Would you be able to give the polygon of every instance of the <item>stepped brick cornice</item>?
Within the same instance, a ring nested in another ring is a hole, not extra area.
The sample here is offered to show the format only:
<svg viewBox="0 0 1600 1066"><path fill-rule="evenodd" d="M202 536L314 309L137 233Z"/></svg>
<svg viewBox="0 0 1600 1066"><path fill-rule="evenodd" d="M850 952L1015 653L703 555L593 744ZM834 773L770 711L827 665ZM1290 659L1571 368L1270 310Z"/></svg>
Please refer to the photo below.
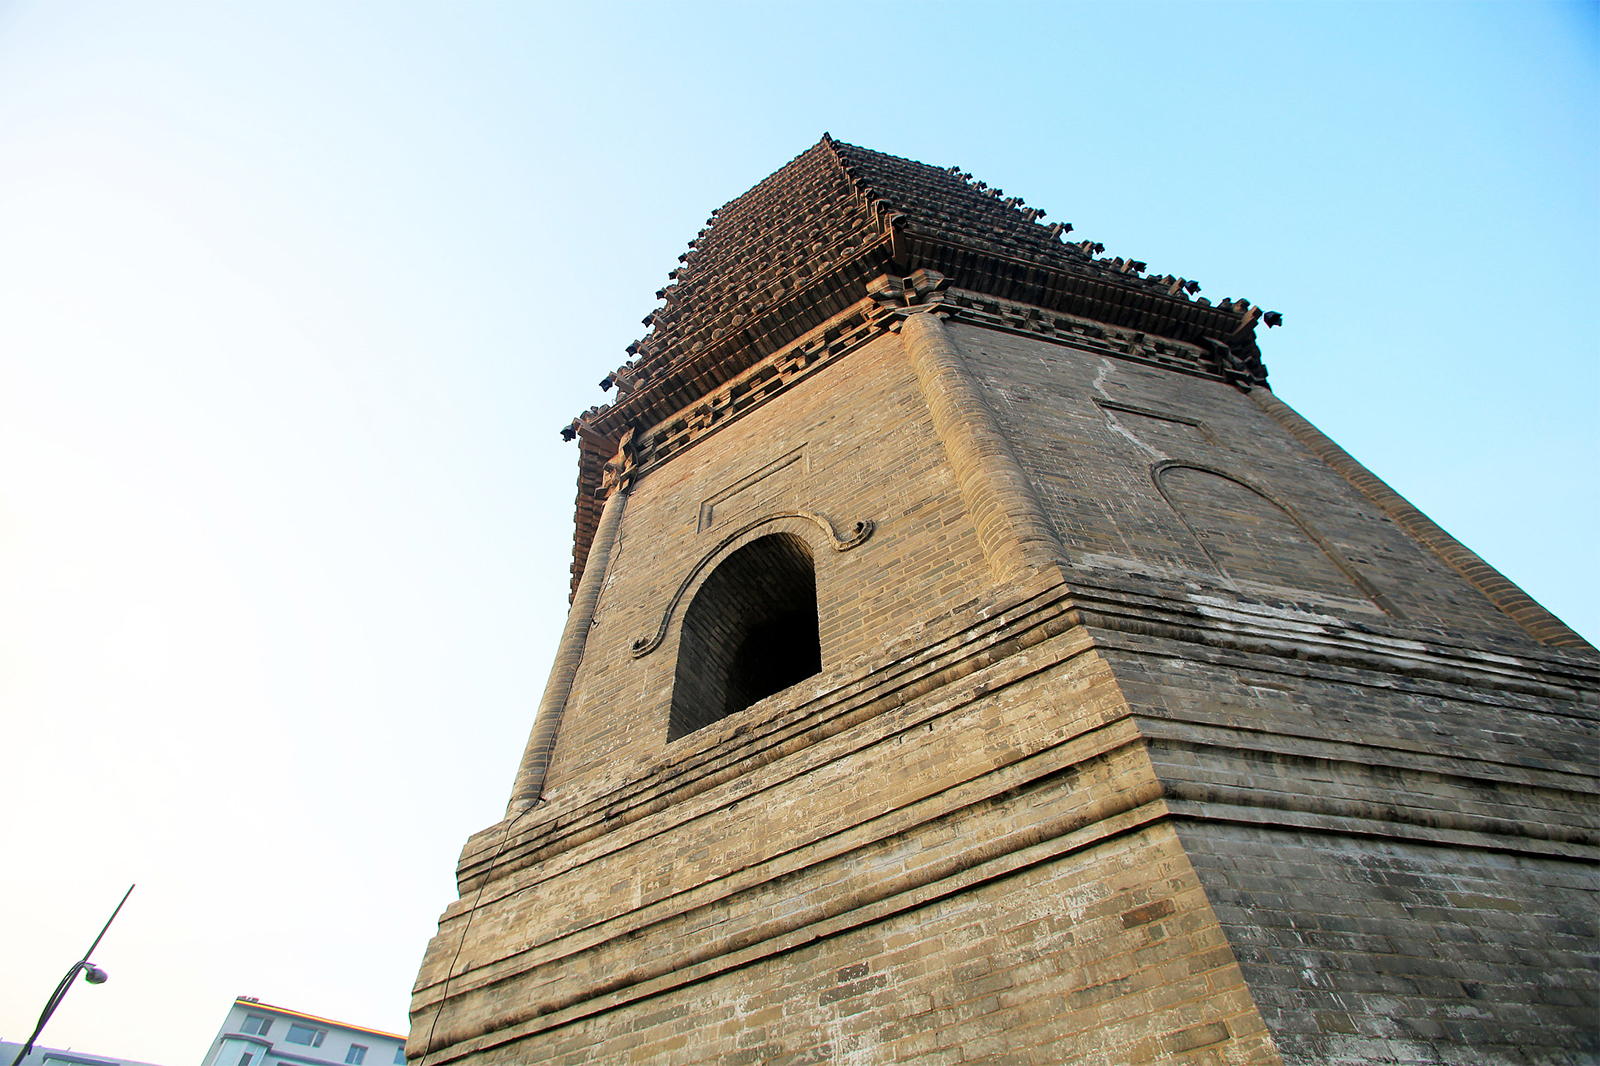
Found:
<svg viewBox="0 0 1600 1066"><path fill-rule="evenodd" d="M625 413L599 417L623 406L632 414L647 414L653 394L672 394L671 378L697 378L697 357L716 349L724 381L866 295L866 283L879 275L936 269L960 288L1032 303L1178 340L1236 339L1256 321L1249 302L1195 299L1198 284L1175 276L1147 277L1143 261L1095 256L1104 246L1090 242L1066 243L1067 223L1044 224L1044 213L954 168L939 168L846 144L825 136L819 143L712 215L657 295L665 304L644 320L651 332L629 347L630 360L604 379L605 388L618 388L618 403L589 416L610 425Z"/></svg>

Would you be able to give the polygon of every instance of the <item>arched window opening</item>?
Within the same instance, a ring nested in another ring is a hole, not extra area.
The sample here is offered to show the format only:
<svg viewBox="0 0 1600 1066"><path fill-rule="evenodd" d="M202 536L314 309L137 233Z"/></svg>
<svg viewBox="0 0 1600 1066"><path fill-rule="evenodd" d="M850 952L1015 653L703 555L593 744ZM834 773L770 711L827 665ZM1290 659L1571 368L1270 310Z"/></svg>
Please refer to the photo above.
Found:
<svg viewBox="0 0 1600 1066"><path fill-rule="evenodd" d="M757 539L729 555L702 584L685 612L676 667L668 737L672 741L702 728L821 671L821 663L814 561L806 541L792 534L779 533Z"/></svg>

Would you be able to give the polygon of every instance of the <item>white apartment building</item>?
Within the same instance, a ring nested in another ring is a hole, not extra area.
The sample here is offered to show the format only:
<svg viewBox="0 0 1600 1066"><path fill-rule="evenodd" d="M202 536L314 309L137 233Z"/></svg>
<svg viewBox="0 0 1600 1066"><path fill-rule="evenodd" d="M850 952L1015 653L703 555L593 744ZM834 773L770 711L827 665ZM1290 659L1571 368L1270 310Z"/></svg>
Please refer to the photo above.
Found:
<svg viewBox="0 0 1600 1066"><path fill-rule="evenodd" d="M405 1036L344 1023L259 1002L255 997L240 996L235 1000L224 1023L203 1061L202 1066L403 1066Z"/></svg>

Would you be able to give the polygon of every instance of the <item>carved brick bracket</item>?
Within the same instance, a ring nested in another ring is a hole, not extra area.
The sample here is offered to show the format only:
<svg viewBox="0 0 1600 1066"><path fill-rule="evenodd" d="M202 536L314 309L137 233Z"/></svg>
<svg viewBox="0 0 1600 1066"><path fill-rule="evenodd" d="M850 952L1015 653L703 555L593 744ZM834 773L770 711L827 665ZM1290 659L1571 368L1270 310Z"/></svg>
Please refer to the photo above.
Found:
<svg viewBox="0 0 1600 1066"><path fill-rule="evenodd" d="M1236 330L1222 338L1203 338L1217 371L1231 384L1247 393L1253 386L1267 386L1267 372L1255 337L1255 325L1262 317L1261 309L1240 299L1239 304L1246 304L1241 323ZM1281 321L1281 315L1269 313L1269 321Z"/></svg>
<svg viewBox="0 0 1600 1066"><path fill-rule="evenodd" d="M883 333L882 312L864 299L800 341L772 355L638 437L637 462L642 473L751 410L824 365Z"/></svg>
<svg viewBox="0 0 1600 1066"><path fill-rule="evenodd" d="M923 307L941 302L943 293L950 280L936 270L919 269L906 276L882 275L866 284L869 293L878 306L878 317L902 308Z"/></svg>
<svg viewBox="0 0 1600 1066"><path fill-rule="evenodd" d="M623 434L612 458L605 463L602 473L602 482L597 495L606 500L616 492L630 489L635 479L638 465L634 442L636 430L631 426Z"/></svg>

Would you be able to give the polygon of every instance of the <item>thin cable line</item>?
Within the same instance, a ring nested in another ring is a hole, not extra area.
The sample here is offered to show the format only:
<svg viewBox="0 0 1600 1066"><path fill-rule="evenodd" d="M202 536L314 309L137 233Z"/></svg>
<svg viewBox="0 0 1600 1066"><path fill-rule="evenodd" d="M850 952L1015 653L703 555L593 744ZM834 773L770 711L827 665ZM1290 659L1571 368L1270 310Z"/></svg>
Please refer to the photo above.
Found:
<svg viewBox="0 0 1600 1066"><path fill-rule="evenodd" d="M448 1000L448 991L468 934L483 894L492 878L493 870L509 841L512 830L519 820L539 806L538 800L508 822L501 841L484 874L467 915L460 939L447 971L439 1003L431 1023L420 1066L425 1066L433 1048L433 1041L437 1023Z"/></svg>

